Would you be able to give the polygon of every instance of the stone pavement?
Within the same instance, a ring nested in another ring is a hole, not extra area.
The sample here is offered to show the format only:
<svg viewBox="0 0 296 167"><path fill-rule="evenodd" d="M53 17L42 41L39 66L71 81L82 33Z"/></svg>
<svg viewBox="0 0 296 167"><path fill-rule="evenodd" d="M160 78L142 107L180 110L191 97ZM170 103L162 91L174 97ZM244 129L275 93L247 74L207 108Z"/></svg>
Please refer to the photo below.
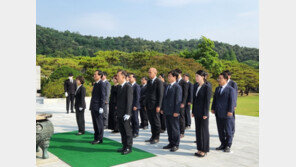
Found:
<svg viewBox="0 0 296 167"><path fill-rule="evenodd" d="M159 144L151 145L143 141L149 139L151 134L150 129L146 130L140 130L139 137L135 138L133 146L135 147L157 155L156 157L135 161L116 166L125 167L144 167L157 166L174 167L178 166L191 167L196 167L200 166L205 167L209 166L210 167L241 167L243 166L248 167L259 166L259 118L256 117L236 115L236 130L233 142L231 153L225 153L221 151L217 151L214 149L220 145L216 125L215 116L210 113L210 120L209 124L210 132L210 151L205 158L199 158L193 155L196 151L195 136L194 119L192 119L191 129L185 131L185 137L181 139L179 150L173 153L168 150L163 150L162 147L168 144L167 132L161 134L160 140ZM45 99L43 104L36 104L36 113L52 113L53 117L50 119L54 125L54 129L55 133L65 132L77 130L75 114L71 113L66 115L65 105L65 99ZM46 160L39 158L37 153L36 158L36 165L42 167L63 167L68 165L50 153L50 159ZM85 115L86 131L93 132L90 110L86 110ZM106 137L121 142L120 133L112 134L110 130L105 130L104 137ZM89 105L90 98L86 98L87 108Z"/></svg>

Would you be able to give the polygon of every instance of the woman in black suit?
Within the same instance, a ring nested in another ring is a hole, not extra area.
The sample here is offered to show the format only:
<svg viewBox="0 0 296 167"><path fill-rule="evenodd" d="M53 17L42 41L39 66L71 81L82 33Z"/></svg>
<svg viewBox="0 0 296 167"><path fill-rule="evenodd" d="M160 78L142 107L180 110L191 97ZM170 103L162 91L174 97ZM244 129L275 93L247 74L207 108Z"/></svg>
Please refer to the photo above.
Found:
<svg viewBox="0 0 296 167"><path fill-rule="evenodd" d="M81 76L79 76L76 78L77 88L75 92L75 105L76 115L76 119L78 126L78 131L77 135L81 135L85 133L85 124L84 113L86 106L85 100L86 90L84 86L83 87L84 82L84 78Z"/></svg>
<svg viewBox="0 0 296 167"><path fill-rule="evenodd" d="M112 79L112 80L114 84L111 88L111 90L109 106L108 129L114 130L111 132L113 133L117 133L119 132L116 113L116 108L117 96L118 88L117 75L114 75Z"/></svg>
<svg viewBox="0 0 296 167"><path fill-rule="evenodd" d="M210 102L212 91L211 84L206 81L207 72L200 70L196 72L196 82L199 84L195 84L194 88L193 97L193 102L192 115L194 116L195 120L196 137L197 145L197 149L199 151L194 154L199 157L204 157L209 151L209 110Z"/></svg>

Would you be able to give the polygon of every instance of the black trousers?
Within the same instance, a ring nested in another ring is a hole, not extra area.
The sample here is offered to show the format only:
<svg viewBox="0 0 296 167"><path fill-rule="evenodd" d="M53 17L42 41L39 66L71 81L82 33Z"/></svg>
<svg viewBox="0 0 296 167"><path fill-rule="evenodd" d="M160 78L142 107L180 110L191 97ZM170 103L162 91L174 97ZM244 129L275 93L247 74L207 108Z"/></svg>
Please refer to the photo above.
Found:
<svg viewBox="0 0 296 167"><path fill-rule="evenodd" d="M109 109L109 104L107 103L103 108L103 114L104 126L108 127L108 123Z"/></svg>
<svg viewBox="0 0 296 167"><path fill-rule="evenodd" d="M160 119L160 113L157 113L156 111L156 107L152 108L154 109L148 109L147 107L147 113L148 117L151 127L151 131L152 135L150 139L154 140L155 139L159 139L161 126Z"/></svg>
<svg viewBox="0 0 296 167"><path fill-rule="evenodd" d="M197 150L204 152L209 152L209 118L206 119L200 118L195 117L195 126L196 136L197 146Z"/></svg>
<svg viewBox="0 0 296 167"><path fill-rule="evenodd" d="M69 105L71 102L71 112L75 110L73 109L74 105L74 99L75 95L73 94L68 94L68 96L66 98L66 109L68 113L69 111Z"/></svg>
<svg viewBox="0 0 296 167"><path fill-rule="evenodd" d="M178 148L180 141L180 132L179 115L178 117L174 117L171 115L167 115L165 116L166 118L167 129L169 145L172 146L177 146Z"/></svg>
<svg viewBox="0 0 296 167"><path fill-rule="evenodd" d="M185 132L185 106L184 108L180 108L179 123L180 121L180 134L184 134Z"/></svg>
<svg viewBox="0 0 296 167"><path fill-rule="evenodd" d="M93 123L94 133L95 131L94 136L94 140L99 141L97 140L101 141L103 139L104 129L103 118L103 114L100 114L99 111L97 111L91 110L92 121Z"/></svg>
<svg viewBox="0 0 296 167"><path fill-rule="evenodd" d="M115 105L111 104L109 104L109 109L108 124L108 129L115 130L113 131L117 131L119 130L118 127L117 115L116 114Z"/></svg>
<svg viewBox="0 0 296 167"><path fill-rule="evenodd" d="M85 133L85 126L84 111L85 111L84 108L81 112L79 109L79 107L75 107L76 113L76 119L78 127L78 132Z"/></svg>
<svg viewBox="0 0 296 167"><path fill-rule="evenodd" d="M227 146L231 147L234 133L234 125L235 121L234 117L222 118L220 118L216 117L216 120L218 132L220 141L222 146Z"/></svg>
<svg viewBox="0 0 296 167"><path fill-rule="evenodd" d="M185 127L190 126L191 126L191 112L190 114L191 105L188 105L188 102L185 106Z"/></svg>
<svg viewBox="0 0 296 167"><path fill-rule="evenodd" d="M131 149L132 147L133 141L132 128L131 123L131 119L129 119L125 121L124 121L123 117L118 117L119 129L121 136L121 137L123 148L127 148Z"/></svg>
<svg viewBox="0 0 296 167"><path fill-rule="evenodd" d="M138 114L139 110L132 110L131 122L132 124L132 133L135 134L139 134L139 121Z"/></svg>
<svg viewBox="0 0 296 167"><path fill-rule="evenodd" d="M141 106L140 110L140 114L141 124L139 125L143 126L141 127L148 126L148 118L147 111L146 111L144 106Z"/></svg>
<svg viewBox="0 0 296 167"><path fill-rule="evenodd" d="M164 130L165 132L166 128L166 116L165 115L160 113L160 118L161 126L161 130Z"/></svg>

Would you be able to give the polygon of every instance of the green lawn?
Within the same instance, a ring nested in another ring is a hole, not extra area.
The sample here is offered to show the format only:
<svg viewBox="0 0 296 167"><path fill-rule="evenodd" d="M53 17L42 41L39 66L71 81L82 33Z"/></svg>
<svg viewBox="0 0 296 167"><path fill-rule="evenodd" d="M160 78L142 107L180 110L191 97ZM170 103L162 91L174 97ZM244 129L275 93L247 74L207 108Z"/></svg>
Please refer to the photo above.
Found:
<svg viewBox="0 0 296 167"><path fill-rule="evenodd" d="M256 116L258 117L259 115L259 94L251 94L248 96L238 96L237 105L236 114L239 115Z"/></svg>

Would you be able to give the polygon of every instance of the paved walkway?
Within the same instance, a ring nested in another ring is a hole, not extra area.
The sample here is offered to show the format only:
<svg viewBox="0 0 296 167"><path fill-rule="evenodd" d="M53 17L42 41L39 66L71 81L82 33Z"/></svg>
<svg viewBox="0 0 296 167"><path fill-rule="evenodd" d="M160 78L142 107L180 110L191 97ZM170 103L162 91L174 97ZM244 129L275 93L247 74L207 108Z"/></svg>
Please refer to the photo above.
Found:
<svg viewBox="0 0 296 167"><path fill-rule="evenodd" d="M146 130L140 130L140 134L134 141L133 146L146 151L157 155L158 156L146 159L123 164L116 166L125 167L144 167L157 166L174 167L178 166L195 167L201 166L202 167L240 167L244 166L248 167L259 166L259 121L258 117L243 116L237 115L236 118L236 130L233 142L232 151L231 153L225 153L221 151L217 151L214 149L220 145L216 125L215 116L210 113L210 151L205 158L199 158L193 155L196 151L195 137L194 118L192 121L191 129L185 131L185 137L181 139L179 151L173 153L167 150L163 150L162 147L168 144L167 133L162 133L158 144L152 145L145 143L144 140L149 139L151 134L150 129ZM36 113L53 113L51 120L54 125L54 129L55 133L73 131L77 129L75 114L71 113L69 114L65 114L65 99L47 99L44 104L37 104ZM36 155L36 165L42 167L63 167L68 165L50 153L50 160L43 160ZM86 131L93 132L90 110L85 111ZM112 134L110 130L105 130L104 137L106 137L121 142L120 134ZM87 106L89 106L90 97L86 99Z"/></svg>

